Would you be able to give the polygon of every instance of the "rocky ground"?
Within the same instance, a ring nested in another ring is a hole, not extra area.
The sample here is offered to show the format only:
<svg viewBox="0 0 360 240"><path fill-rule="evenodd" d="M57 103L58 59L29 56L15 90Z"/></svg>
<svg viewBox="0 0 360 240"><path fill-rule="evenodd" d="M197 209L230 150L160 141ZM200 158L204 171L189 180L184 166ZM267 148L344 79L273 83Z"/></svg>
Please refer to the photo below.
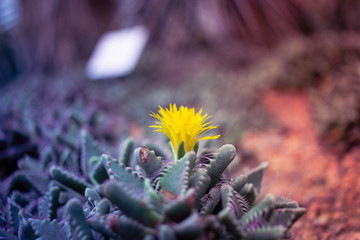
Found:
<svg viewBox="0 0 360 240"><path fill-rule="evenodd" d="M301 92L268 91L263 98L263 105L279 124L279 128L267 131L253 132L246 135L241 142L244 150L254 153L260 160L269 162L269 167L264 180L263 192L291 198L298 201L301 206L307 208L307 214L300 219L292 228L293 238L297 240L328 239L360 239L360 180L359 176L360 162L360 148L354 148L349 152L340 157L330 149L324 146L320 139L311 117L312 109L305 94Z"/></svg>

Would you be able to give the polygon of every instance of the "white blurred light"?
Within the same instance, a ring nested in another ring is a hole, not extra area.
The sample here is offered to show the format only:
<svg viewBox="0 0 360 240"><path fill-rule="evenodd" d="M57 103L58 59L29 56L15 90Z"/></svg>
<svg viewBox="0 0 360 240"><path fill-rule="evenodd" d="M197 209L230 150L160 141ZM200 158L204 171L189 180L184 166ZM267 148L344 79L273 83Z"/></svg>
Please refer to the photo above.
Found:
<svg viewBox="0 0 360 240"><path fill-rule="evenodd" d="M86 73L89 78L93 80L126 76L134 70L140 58L148 39L148 32L146 28L142 26L133 27L107 33L102 36L97 44L91 57L86 67Z"/></svg>
<svg viewBox="0 0 360 240"><path fill-rule="evenodd" d="M19 4L17 0L0 0L0 29L3 30L9 30L13 28L18 23L19 17Z"/></svg>

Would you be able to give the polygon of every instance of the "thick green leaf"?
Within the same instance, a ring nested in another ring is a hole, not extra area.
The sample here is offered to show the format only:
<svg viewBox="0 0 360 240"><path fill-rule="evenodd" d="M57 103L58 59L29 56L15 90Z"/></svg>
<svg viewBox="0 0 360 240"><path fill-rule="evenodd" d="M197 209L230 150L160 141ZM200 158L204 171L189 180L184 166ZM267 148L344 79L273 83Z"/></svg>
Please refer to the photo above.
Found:
<svg viewBox="0 0 360 240"><path fill-rule="evenodd" d="M127 167L122 163L117 160L110 157L104 154L103 154L101 158L104 166L110 178L112 178L117 182L125 184L132 192L137 198L143 198L144 194L144 177L136 173L131 169Z"/></svg>
<svg viewBox="0 0 360 240"><path fill-rule="evenodd" d="M108 179L108 175L106 170L101 160L93 167L92 174L91 172L90 177L94 183L95 184L101 184L106 180Z"/></svg>
<svg viewBox="0 0 360 240"><path fill-rule="evenodd" d="M87 131L83 130L82 130L80 135L81 153L81 166L82 172L86 175L91 177L92 175L91 174L96 163L92 163L91 160L94 157L99 157L102 155L103 151L100 146L98 142L96 142L93 138Z"/></svg>
<svg viewBox="0 0 360 240"><path fill-rule="evenodd" d="M248 210L248 207L246 201L228 184L223 184L221 187L221 197L222 207L223 209L227 207L231 209L236 219L240 218L246 214Z"/></svg>
<svg viewBox="0 0 360 240"><path fill-rule="evenodd" d="M137 148L134 152L135 163L142 167L147 177L151 177L157 173L159 172L159 171L163 166L164 165L161 157L156 156L154 151L150 150L145 146L141 148Z"/></svg>
<svg viewBox="0 0 360 240"><path fill-rule="evenodd" d="M282 226L270 226L268 227L264 227L255 229L249 233L245 235L245 239L252 240L265 240L263 239L270 240L278 240L282 238L283 238L284 234L285 234L286 228Z"/></svg>
<svg viewBox="0 0 360 240"><path fill-rule="evenodd" d="M202 205L203 206L200 212L200 215L203 216L207 215L212 213L218 204L219 204L221 195L220 190L218 187L212 187L214 188L210 189L209 193L206 195L201 199Z"/></svg>
<svg viewBox="0 0 360 240"><path fill-rule="evenodd" d="M101 199L101 198L98 192L95 190L91 188L86 188L85 193L85 197L94 204L97 204Z"/></svg>
<svg viewBox="0 0 360 240"><path fill-rule="evenodd" d="M234 190L239 193L241 190L245 185L248 181L248 177L245 175L241 175L235 178L235 179L231 181L231 185Z"/></svg>
<svg viewBox="0 0 360 240"><path fill-rule="evenodd" d="M107 199L105 198L101 200L96 204L95 209L96 213L100 216L105 215L110 213L111 205L110 201Z"/></svg>
<svg viewBox="0 0 360 240"><path fill-rule="evenodd" d="M124 216L114 216L109 219L109 223L111 230L120 236L121 238L126 239L142 240L147 234L154 234L155 232L154 230L144 226L144 225L140 224L135 221Z"/></svg>
<svg viewBox="0 0 360 240"><path fill-rule="evenodd" d="M190 215L195 205L196 197L195 189L191 188L193 189L189 189L189 190L184 197L171 202L165 207L165 214L166 218L172 221L179 222L184 219Z"/></svg>
<svg viewBox="0 0 360 240"><path fill-rule="evenodd" d="M9 240L19 240L19 238L14 235L13 234L6 231L2 229L0 229L0 239Z"/></svg>
<svg viewBox="0 0 360 240"><path fill-rule="evenodd" d="M251 170L246 174L248 177L248 183L252 183L254 186L256 195L257 197L260 193L261 189L261 185L264 174L268 166L268 164L267 162L263 162L257 167Z"/></svg>
<svg viewBox="0 0 360 240"><path fill-rule="evenodd" d="M273 213L273 215L270 220L270 224L273 226L281 225L287 228L288 230L292 225L293 223L306 213L306 209L302 208L283 208L281 209L275 209Z"/></svg>
<svg viewBox="0 0 360 240"><path fill-rule="evenodd" d="M67 187L81 194L82 195L84 195L86 187L90 187L88 183L87 183L83 180L69 172L59 167L55 166L53 166L50 170L50 175L57 181Z"/></svg>
<svg viewBox="0 0 360 240"><path fill-rule="evenodd" d="M231 233L236 239L242 239L241 229L238 225L238 222L235 217L230 208L231 207L227 207L223 209L218 213L218 217L222 223L226 226L227 231Z"/></svg>
<svg viewBox="0 0 360 240"><path fill-rule="evenodd" d="M51 188L49 194L49 219L52 220L57 218L57 210L59 206L59 201L60 191L59 187L55 186Z"/></svg>
<svg viewBox="0 0 360 240"><path fill-rule="evenodd" d="M127 168L128 167L130 166L130 162L132 155L132 153L134 145L134 141L133 139L129 137L122 143L121 148L120 162L124 164Z"/></svg>
<svg viewBox="0 0 360 240"><path fill-rule="evenodd" d="M211 181L211 179L207 172L208 171L204 168L197 168L192 171L192 174L189 180L189 187L192 187L196 189L196 207L199 207L200 201L200 200L204 195L207 191Z"/></svg>
<svg viewBox="0 0 360 240"><path fill-rule="evenodd" d="M210 162L207 166L206 168L211 178L211 181L210 186L214 186L219 180L222 174L230 163L234 158L236 153L236 150L234 146L230 144L226 144L221 147L215 155L215 158L210 160Z"/></svg>
<svg viewBox="0 0 360 240"><path fill-rule="evenodd" d="M186 151L184 141L181 141L178 146L177 153L177 159L180 159L185 155Z"/></svg>
<svg viewBox="0 0 360 240"><path fill-rule="evenodd" d="M199 213L195 212L194 213L184 220L178 224L174 226L174 231L176 235L179 239L195 239L202 233L205 226L204 227L204 222L198 214Z"/></svg>
<svg viewBox="0 0 360 240"><path fill-rule="evenodd" d="M64 224L59 222L55 220L52 221L46 220L30 219L30 223L35 232L36 235L38 240L70 240L68 231Z"/></svg>
<svg viewBox="0 0 360 240"><path fill-rule="evenodd" d="M241 218L239 223L240 223L241 226L245 226L251 222L255 219L259 217L260 217L266 213L268 219L269 218L271 217L271 212L273 209L275 205L275 198L272 194L268 194L267 196L258 203L252 208L250 209L248 213Z"/></svg>
<svg viewBox="0 0 360 240"><path fill-rule="evenodd" d="M82 208L82 204L79 200L75 199L71 199L66 205L66 209L65 214L67 220L69 224L72 237L76 239L87 240L92 240L94 239L90 229L85 218L84 213Z"/></svg>
<svg viewBox="0 0 360 240"><path fill-rule="evenodd" d="M195 157L195 153L193 152L189 152L184 155L184 157L179 160L176 161L174 165L167 170L167 171L159 181L160 186L162 190L168 192L177 196L183 196L188 187L189 175L190 167L189 169L190 161L194 161Z"/></svg>
<svg viewBox="0 0 360 240"><path fill-rule="evenodd" d="M128 187L123 184L118 183L114 181L109 181L102 186L102 191L105 196L123 212L128 216L139 221L139 222L151 227L155 226L161 219L161 215L155 211L146 203L141 200L134 197Z"/></svg>
<svg viewBox="0 0 360 240"><path fill-rule="evenodd" d="M120 236L119 236L110 229L109 221L107 217L103 216L100 217L96 215L95 215L88 219L88 223L91 229L95 230L95 231L100 233L105 236L110 238L119 240L120 238Z"/></svg>

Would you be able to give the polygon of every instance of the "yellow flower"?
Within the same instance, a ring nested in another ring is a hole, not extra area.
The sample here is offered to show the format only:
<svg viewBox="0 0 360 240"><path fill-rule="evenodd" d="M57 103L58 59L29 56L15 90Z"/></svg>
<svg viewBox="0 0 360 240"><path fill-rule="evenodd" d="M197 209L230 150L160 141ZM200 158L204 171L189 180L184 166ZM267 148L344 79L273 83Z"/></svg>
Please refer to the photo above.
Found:
<svg viewBox="0 0 360 240"><path fill-rule="evenodd" d="M165 109L159 106L159 110L157 114L151 112L150 116L154 117L160 121L154 122L159 125L152 125L148 127L155 128L159 128L155 131L164 133L170 140L174 148L176 154L177 154L179 143L183 140L185 147L186 151L191 151L196 143L201 140L212 139L216 139L221 135L211 136L207 136L203 137L203 135L209 131L218 127L216 124L216 126L210 125L212 121L206 122L211 116L209 116L206 113L201 117L202 109L196 113L194 108L190 108L182 106L178 109L176 104L170 104L170 109L165 108Z"/></svg>

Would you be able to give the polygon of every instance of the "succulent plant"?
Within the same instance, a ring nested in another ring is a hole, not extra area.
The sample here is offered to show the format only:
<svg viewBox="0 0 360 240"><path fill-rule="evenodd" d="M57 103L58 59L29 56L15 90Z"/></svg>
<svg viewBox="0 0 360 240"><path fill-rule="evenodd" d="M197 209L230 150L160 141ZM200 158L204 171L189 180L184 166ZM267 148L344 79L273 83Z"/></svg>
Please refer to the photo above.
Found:
<svg viewBox="0 0 360 240"><path fill-rule="evenodd" d="M263 163L254 169L234 178L227 176L224 172L236 155L236 148L228 143L216 150L199 147L198 141L202 140L201 136L197 138L198 133L188 132L195 140L190 143L186 142L184 136L179 135L176 152L171 142L172 156L168 156L165 151L151 143L136 148L136 143L130 137L122 143L121 153L117 159L105 154L106 147L100 144L79 124L77 134L77 141L65 135L57 135L50 148L42 149L39 159L26 157L19 161L19 169L10 176L1 182L1 194L4 204L0 203L0 239L153 239L278 239L289 236L289 230L293 223L305 213L305 209L300 207L295 201L276 197L270 194L259 200L262 179L268 163ZM201 116L201 112L197 115L190 109L185 108L181 110L198 117L187 123L199 126L198 130L204 130L211 122L205 123L208 118ZM162 116L158 115L163 128L169 127ZM175 104L172 108L172 113L178 112ZM25 191L18 186L26 186Z"/></svg>

